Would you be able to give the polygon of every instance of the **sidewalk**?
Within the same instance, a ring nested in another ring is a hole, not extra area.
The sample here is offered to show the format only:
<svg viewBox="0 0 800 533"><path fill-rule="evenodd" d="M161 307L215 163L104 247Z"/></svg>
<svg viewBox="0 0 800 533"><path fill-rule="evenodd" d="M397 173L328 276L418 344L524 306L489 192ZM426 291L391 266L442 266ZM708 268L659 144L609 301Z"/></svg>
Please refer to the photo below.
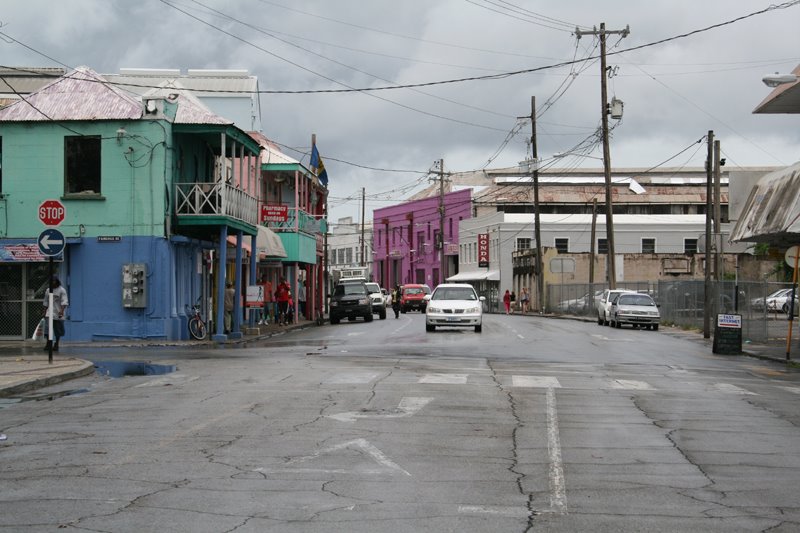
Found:
<svg viewBox="0 0 800 533"><path fill-rule="evenodd" d="M41 351L42 341L20 341L0 342L3 353L0 357L0 398L9 397L79 377L91 374L95 371L93 363L76 357L59 355L59 351L53 354L53 363L48 363L48 353ZM287 331L297 330L316 325L313 321L304 320L288 326L262 325L254 328L242 327L246 334L241 338L219 343L211 340L171 341L160 339L149 340L143 339L74 343L62 343L71 352L80 351L80 347L85 346L95 348L99 347L182 346L198 346L220 344L241 344L271 337Z"/></svg>

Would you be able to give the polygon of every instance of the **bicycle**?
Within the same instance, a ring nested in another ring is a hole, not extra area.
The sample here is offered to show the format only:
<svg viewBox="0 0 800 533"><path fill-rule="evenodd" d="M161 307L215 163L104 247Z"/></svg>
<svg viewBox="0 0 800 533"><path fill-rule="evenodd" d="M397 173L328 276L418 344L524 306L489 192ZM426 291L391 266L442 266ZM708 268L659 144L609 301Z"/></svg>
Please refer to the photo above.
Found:
<svg viewBox="0 0 800 533"><path fill-rule="evenodd" d="M188 322L188 327L190 335L197 340L204 340L207 335L207 327L200 314L200 308L199 304L196 304L191 307L191 315Z"/></svg>

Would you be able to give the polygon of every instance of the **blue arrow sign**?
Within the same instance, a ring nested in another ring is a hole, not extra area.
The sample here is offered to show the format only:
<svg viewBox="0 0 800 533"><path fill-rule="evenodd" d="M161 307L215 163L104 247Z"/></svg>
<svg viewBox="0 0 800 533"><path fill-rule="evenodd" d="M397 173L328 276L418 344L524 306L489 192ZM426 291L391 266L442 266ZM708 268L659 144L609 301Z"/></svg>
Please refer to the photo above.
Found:
<svg viewBox="0 0 800 533"><path fill-rule="evenodd" d="M63 235L59 230L52 228L48 228L41 232L37 240L37 243L40 251L43 255L50 256L56 256L61 254L65 246L65 240Z"/></svg>

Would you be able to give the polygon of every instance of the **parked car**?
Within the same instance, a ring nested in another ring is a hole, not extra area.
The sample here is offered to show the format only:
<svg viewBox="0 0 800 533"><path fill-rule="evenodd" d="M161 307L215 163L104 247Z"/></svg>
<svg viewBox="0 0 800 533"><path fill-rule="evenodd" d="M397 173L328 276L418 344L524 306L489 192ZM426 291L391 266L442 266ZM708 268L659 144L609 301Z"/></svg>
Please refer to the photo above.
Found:
<svg viewBox="0 0 800 533"><path fill-rule="evenodd" d="M792 296L792 288L784 289L775 295L771 295L766 298L766 309L773 312L781 312L788 314L790 308ZM796 294L795 297L795 314L797 314L798 302Z"/></svg>
<svg viewBox="0 0 800 533"><path fill-rule="evenodd" d="M610 317L610 309L613 299L621 293L636 293L634 291L623 289L605 289L596 304L597 316L597 321L598 325L609 325Z"/></svg>
<svg viewBox="0 0 800 533"><path fill-rule="evenodd" d="M403 313L416 309L424 313L426 309L425 295L429 293L430 289L428 287L428 292L425 290L427 286L420 284L407 284L402 286L401 287L401 298L400 305L402 314Z"/></svg>
<svg viewBox="0 0 800 533"><path fill-rule="evenodd" d="M427 303L425 312L426 331L430 332L435 331L436 327L474 327L474 331L480 333L482 329L482 311L484 296L478 296L474 288L468 284L446 283L437 286L431 294L424 297Z"/></svg>
<svg viewBox="0 0 800 533"><path fill-rule="evenodd" d="M762 311L769 308L766 302L774 302L775 298L777 298L783 295L791 289L782 288L775 291L765 297L760 297L752 299L751 298L750 305L753 310Z"/></svg>
<svg viewBox="0 0 800 533"><path fill-rule="evenodd" d="M624 324L631 324L635 328L642 326L646 329L659 330L660 314L657 304L648 294L634 293L620 293L613 300L610 309L610 323L612 327L620 328Z"/></svg>
<svg viewBox="0 0 800 533"><path fill-rule="evenodd" d="M556 309L560 312L578 314L589 314L589 311L597 306L597 302L600 298L604 290L596 290L593 295L589 292L584 293L581 297L572 299L563 300L556 305Z"/></svg>
<svg viewBox="0 0 800 533"><path fill-rule="evenodd" d="M366 286L369 292L372 303L373 313L378 315L381 320L386 319L386 305L383 292L379 284L374 282L367 282Z"/></svg>
<svg viewBox="0 0 800 533"><path fill-rule="evenodd" d="M330 320L331 324L338 324L342 318L348 318L348 320L354 320L358 317L363 317L365 322L371 322L373 319L373 314L372 301L368 290L364 282L350 282L346 283L341 283L336 285L330 302Z"/></svg>

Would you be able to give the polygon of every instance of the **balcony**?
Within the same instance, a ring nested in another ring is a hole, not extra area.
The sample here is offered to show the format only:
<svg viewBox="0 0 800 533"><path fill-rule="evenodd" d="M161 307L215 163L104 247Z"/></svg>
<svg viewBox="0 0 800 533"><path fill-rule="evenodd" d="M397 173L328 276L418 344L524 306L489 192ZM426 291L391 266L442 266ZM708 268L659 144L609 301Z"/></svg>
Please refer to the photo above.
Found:
<svg viewBox="0 0 800 533"><path fill-rule="evenodd" d="M212 182L208 183L176 183L175 201L178 224L182 226L193 225L216 226L225 225L254 234L255 228L258 224L258 204L257 199L246 192L225 182Z"/></svg>
<svg viewBox="0 0 800 533"><path fill-rule="evenodd" d="M316 236L316 235L326 233L327 229L327 221L323 218L318 218L298 208L289 207L287 211L287 216L285 221L268 221L265 225L277 233L286 232L301 232Z"/></svg>

